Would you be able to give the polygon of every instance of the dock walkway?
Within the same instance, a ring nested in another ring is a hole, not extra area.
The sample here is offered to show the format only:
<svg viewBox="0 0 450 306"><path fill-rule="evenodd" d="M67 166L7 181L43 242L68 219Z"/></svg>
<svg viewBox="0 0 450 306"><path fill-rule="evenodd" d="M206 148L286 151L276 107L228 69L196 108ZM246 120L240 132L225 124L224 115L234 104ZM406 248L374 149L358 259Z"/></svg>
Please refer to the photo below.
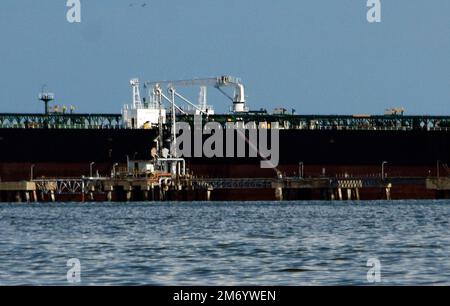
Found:
<svg viewBox="0 0 450 306"><path fill-rule="evenodd" d="M376 199L381 200L427 198L445 198L450 197L450 178L418 178L410 177L382 179L373 177L365 178L300 178L296 177L276 178L216 178L166 177L136 177L114 178L105 177L57 178L38 179L33 181L11 182L0 182L0 202L22 202L89 201L119 201L123 202L138 201L208 201L213 200L224 201L253 199L252 193L255 200L355 200Z"/></svg>

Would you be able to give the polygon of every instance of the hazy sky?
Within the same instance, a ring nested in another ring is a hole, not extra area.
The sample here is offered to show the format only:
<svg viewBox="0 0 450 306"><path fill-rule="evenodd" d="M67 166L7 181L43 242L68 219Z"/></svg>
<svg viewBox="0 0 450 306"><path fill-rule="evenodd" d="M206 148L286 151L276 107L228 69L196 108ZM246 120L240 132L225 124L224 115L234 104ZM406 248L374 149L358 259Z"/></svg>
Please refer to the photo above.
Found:
<svg viewBox="0 0 450 306"><path fill-rule="evenodd" d="M0 0L0 112L40 112L44 108L37 101L36 97L42 85L47 84L56 94L58 104L75 104L79 112L95 112L118 113L122 105L131 101L130 77L138 77L143 80L181 79L229 74L241 77L246 85L249 106L253 109L278 107L293 108L299 113L344 114L366 113L379 114L387 107L404 106L409 114L450 114L450 0L382 0L382 23L370 25L366 19L366 0L130 0L82 0L82 23L72 25L66 21L66 0ZM210 101L220 112L228 109L229 101L211 91Z"/></svg>

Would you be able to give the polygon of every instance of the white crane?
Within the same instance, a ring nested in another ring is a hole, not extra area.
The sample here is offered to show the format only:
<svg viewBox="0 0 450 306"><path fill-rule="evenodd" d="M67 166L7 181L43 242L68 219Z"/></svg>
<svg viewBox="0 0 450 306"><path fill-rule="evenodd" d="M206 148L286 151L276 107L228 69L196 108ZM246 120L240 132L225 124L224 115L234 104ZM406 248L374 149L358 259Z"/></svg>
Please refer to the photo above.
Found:
<svg viewBox="0 0 450 306"><path fill-rule="evenodd" d="M202 78L186 80L180 80L172 81L174 80L153 82L145 82L145 86L149 91L156 87L166 87L170 92L174 91L176 96L180 98L185 102L197 109L201 113L208 114L212 110L207 105L207 88L208 86L216 88L233 102L232 112L237 113L248 112L248 108L246 106L244 86L239 78L225 75L226 76L222 76L211 78ZM200 91L199 102L196 106L183 96L176 92L175 87L188 87L190 86L200 86ZM225 87L235 87L234 96L232 97L222 89Z"/></svg>

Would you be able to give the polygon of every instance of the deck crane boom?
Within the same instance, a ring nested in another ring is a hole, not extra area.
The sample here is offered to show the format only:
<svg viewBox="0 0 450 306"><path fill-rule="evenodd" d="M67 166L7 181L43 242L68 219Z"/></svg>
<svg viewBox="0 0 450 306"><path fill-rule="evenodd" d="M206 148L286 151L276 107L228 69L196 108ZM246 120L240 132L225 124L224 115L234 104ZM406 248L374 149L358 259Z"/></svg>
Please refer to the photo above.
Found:
<svg viewBox="0 0 450 306"><path fill-rule="evenodd" d="M217 77L209 78L202 78L186 80L179 80L173 81L173 80L153 82L145 82L145 86L149 89L153 87L158 86L170 88L180 87L199 86L204 88L209 86L217 89L223 94L229 98L233 103L232 112L237 113L248 112L248 108L246 106L244 85L242 83L240 79L232 76L225 75ZM235 90L233 98L223 90L223 87L234 87Z"/></svg>

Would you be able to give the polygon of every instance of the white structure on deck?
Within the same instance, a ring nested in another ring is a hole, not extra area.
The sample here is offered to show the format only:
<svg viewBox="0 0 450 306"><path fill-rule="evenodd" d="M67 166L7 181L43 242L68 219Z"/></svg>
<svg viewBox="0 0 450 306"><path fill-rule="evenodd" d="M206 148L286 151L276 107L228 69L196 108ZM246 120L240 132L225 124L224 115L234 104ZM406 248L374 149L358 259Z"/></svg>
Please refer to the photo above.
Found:
<svg viewBox="0 0 450 306"><path fill-rule="evenodd" d="M219 77L172 81L145 82L145 87L148 91L148 96L141 100L140 87L140 83L137 78L129 81L132 88L132 103L123 106L122 112L124 125L127 128L134 128L138 129L155 127L166 122L166 109L162 102L169 102L169 106L177 112L185 114L208 115L214 115L214 110L213 106L209 105L207 97L208 87L214 87L231 100L232 104L231 113L244 113L250 111L246 105L244 86L239 78L226 75ZM176 88L183 87L190 87L192 86L199 86L200 90L197 104L192 103L190 100L178 92ZM234 94L230 96L223 88L228 87L234 88ZM175 98L188 105L183 107L177 104ZM164 91L167 90L167 95Z"/></svg>
<svg viewBox="0 0 450 306"><path fill-rule="evenodd" d="M130 128L142 129L143 128L151 128L158 125L160 119L164 124L166 121L166 111L159 102L151 97L147 97L151 101L147 101L142 102L140 94L140 83L138 79L133 79L129 81L132 88L133 96L133 100L132 104L124 105L122 110L123 120L125 127Z"/></svg>
<svg viewBox="0 0 450 306"><path fill-rule="evenodd" d="M188 104L188 107L184 108L177 106L178 111L187 114L193 114L214 115L214 108L210 105L208 105L207 96L207 87L214 87L231 100L233 104L230 110L234 113L242 113L250 111L246 105L244 85L242 83L240 79L232 76L224 75L226 76L222 76L211 78L206 78L183 80L174 80L151 82L144 82L149 91L156 89L154 88L165 89L177 98L182 100L182 102ZM194 86L200 86L200 91L197 106L184 96L179 93L177 89L181 87L191 87ZM234 92L233 97L223 89L225 87L230 87L234 88Z"/></svg>

